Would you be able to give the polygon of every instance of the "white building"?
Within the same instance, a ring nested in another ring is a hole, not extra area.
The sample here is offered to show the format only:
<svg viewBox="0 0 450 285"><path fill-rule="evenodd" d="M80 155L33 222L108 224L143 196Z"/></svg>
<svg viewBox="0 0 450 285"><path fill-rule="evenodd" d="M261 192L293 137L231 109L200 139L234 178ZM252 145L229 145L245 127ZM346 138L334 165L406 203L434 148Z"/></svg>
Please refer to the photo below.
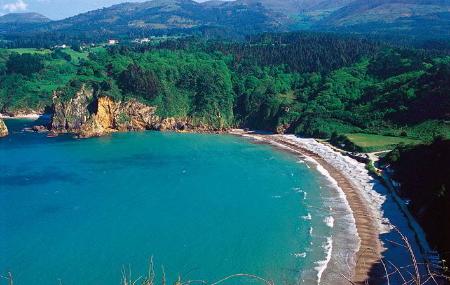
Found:
<svg viewBox="0 0 450 285"><path fill-rule="evenodd" d="M140 44L147 43L151 42L151 39L149 38L137 38L139 39L134 39L133 42L136 43Z"/></svg>

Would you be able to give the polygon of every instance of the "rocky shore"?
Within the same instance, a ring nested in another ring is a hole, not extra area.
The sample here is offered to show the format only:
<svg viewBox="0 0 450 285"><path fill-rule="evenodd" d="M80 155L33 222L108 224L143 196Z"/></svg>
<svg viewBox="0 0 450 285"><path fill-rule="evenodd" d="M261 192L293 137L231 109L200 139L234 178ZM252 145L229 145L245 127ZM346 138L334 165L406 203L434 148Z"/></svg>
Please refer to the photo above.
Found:
<svg viewBox="0 0 450 285"><path fill-rule="evenodd" d="M6 137L8 135L8 131L7 127L2 119L0 117L0 137Z"/></svg>
<svg viewBox="0 0 450 285"><path fill-rule="evenodd" d="M60 92L55 92L53 96L53 114L51 124L49 128L53 134L70 133L80 138L86 138L106 135L115 132L140 131L147 130L196 132L213 133L219 133L225 131L225 128L217 128L190 118L162 118L156 114L156 107L146 105L133 99L126 101L115 101L113 98L96 94L93 89L83 85L73 98L67 101L61 98L65 95Z"/></svg>

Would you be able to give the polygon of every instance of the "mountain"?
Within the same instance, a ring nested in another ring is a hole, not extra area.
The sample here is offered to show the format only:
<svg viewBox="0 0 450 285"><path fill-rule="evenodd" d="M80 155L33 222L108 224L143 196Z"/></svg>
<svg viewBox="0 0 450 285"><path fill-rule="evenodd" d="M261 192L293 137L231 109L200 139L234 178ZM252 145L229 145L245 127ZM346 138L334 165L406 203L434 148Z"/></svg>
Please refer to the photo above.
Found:
<svg viewBox="0 0 450 285"><path fill-rule="evenodd" d="M141 3L124 3L101 9L92 11L62 20L49 22L32 28L26 27L12 31L3 31L4 34L20 36L26 34L44 34L54 37L80 37L102 39L109 37L136 37L165 34L190 34L198 32L213 31L224 34L235 35L258 33L266 31L284 31L289 18L283 14L269 9L257 2L237 1L230 2L220 1L201 3L190 0L155 0Z"/></svg>
<svg viewBox="0 0 450 285"><path fill-rule="evenodd" d="M347 32L351 32L366 33L384 35L396 35L422 37L426 38L433 37L437 37L450 38L450 0L357 0L341 8L336 10L316 23L315 28L320 29Z"/></svg>
<svg viewBox="0 0 450 285"><path fill-rule="evenodd" d="M38 13L10 13L0 17L0 24L20 24L39 23L43 23L48 22L51 20L50 19Z"/></svg>
<svg viewBox="0 0 450 285"><path fill-rule="evenodd" d="M446 0L363 0L357 0L334 12L331 15L324 19L327 25L336 26L346 26L359 24L363 23L374 22L394 23L395 21L408 18L412 19L429 15L437 15L435 14L450 12L450 1Z"/></svg>
<svg viewBox="0 0 450 285"><path fill-rule="evenodd" d="M155 0L139 3L124 3L92 11L57 21L50 21L39 14L9 14L0 18L0 37L11 42L18 42L31 46L47 43L98 42L110 38L130 39L159 35L187 35L198 34L213 37L241 38L246 35L267 32L305 30L360 33L378 35L385 37L412 36L419 38L450 38L450 0L247 0L225 1L215 0L199 3L192 0Z"/></svg>
<svg viewBox="0 0 450 285"><path fill-rule="evenodd" d="M272 10L282 12L288 15L295 15L307 12L313 12L321 10L334 10L343 7L348 4L355 0L337 0L333 1L329 0L248 0L248 2L259 2L264 6Z"/></svg>

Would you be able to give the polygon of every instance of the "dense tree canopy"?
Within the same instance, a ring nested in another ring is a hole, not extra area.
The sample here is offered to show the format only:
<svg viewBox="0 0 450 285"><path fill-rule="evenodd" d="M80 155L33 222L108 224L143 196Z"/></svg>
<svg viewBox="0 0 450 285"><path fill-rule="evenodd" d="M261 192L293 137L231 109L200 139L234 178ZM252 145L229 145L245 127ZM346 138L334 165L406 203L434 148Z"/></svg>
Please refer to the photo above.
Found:
<svg viewBox="0 0 450 285"><path fill-rule="evenodd" d="M384 44L364 39L323 34L290 33L278 35L268 34L252 38L243 43L211 42L184 38L157 42L146 45L121 45L109 47L95 47L77 51L70 49L42 50L32 49L0 50L0 70L3 74L0 78L0 110L7 111L28 108L42 109L51 104L51 95L54 90L66 88L70 97L75 82L89 82L105 93L119 100L132 97L158 107L157 111L161 116L194 117L207 123L296 133L309 136L328 138L333 133L365 132L408 136L430 141L436 136L450 134L448 123L450 106L449 77L450 57L438 53L406 48L394 48Z"/></svg>
<svg viewBox="0 0 450 285"><path fill-rule="evenodd" d="M11 55L6 63L6 70L8 74L21 74L27 76L40 71L44 68L42 56L31 54L26 53L22 54L15 53Z"/></svg>

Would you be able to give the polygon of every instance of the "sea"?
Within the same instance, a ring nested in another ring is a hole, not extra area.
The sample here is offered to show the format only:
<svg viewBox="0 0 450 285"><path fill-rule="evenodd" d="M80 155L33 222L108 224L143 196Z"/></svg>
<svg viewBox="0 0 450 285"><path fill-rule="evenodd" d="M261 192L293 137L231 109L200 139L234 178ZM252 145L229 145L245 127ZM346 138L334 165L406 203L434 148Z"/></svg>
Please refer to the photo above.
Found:
<svg viewBox="0 0 450 285"><path fill-rule="evenodd" d="M352 214L341 191L309 161L292 155L267 145L255 143L247 139L230 135L194 134L155 132L116 133L109 136L79 140L69 135L47 138L45 133L26 132L22 129L33 124L31 120L5 120L11 134L0 141L0 276L13 276L15 285L29 284L42 285L83 285L122 284L140 284L147 278L155 278L155 284L172 284L177 281L211 284L228 277L222 284L262 284L270 280L277 284L330 284L326 277L331 260L340 260L342 264L332 264L335 275L349 276L359 244ZM0 284L7 284L5 279L1 279ZM332 283L347 282L343 279Z"/></svg>

